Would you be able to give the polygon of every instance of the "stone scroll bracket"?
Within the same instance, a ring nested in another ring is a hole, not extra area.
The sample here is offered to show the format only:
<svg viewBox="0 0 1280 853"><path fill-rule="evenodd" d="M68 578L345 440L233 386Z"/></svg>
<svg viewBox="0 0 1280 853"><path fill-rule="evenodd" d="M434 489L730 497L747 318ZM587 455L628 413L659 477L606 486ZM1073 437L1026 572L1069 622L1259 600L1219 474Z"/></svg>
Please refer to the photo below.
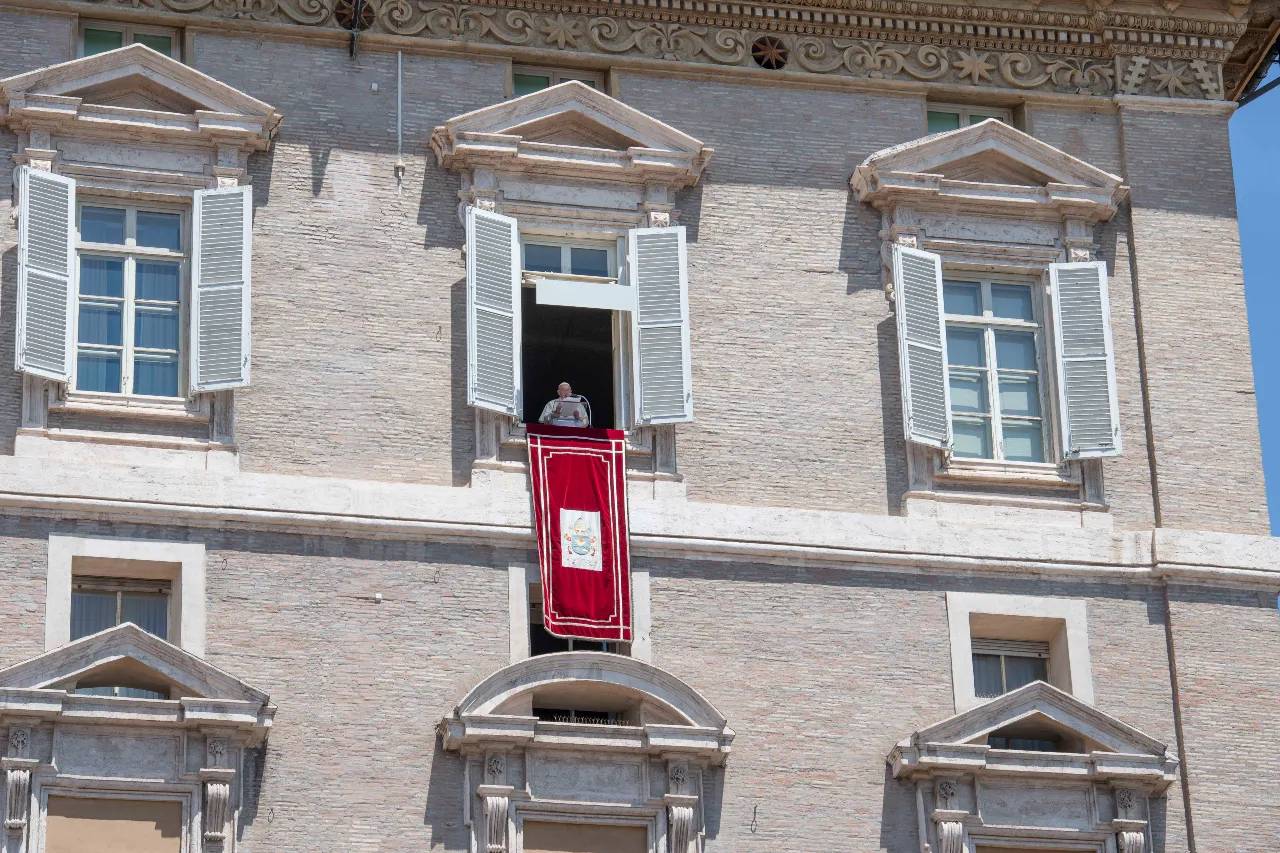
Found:
<svg viewBox="0 0 1280 853"><path fill-rule="evenodd" d="M485 853L509 853L509 809L511 797L515 790L513 786L494 784L482 784L477 787L477 793L482 803L482 814L484 830L481 849Z"/></svg>
<svg viewBox="0 0 1280 853"><path fill-rule="evenodd" d="M227 736L210 731L206 736L204 765L199 773L203 796L203 853L222 853L226 849L227 825L230 814L231 786L237 772L231 765L232 744Z"/></svg>

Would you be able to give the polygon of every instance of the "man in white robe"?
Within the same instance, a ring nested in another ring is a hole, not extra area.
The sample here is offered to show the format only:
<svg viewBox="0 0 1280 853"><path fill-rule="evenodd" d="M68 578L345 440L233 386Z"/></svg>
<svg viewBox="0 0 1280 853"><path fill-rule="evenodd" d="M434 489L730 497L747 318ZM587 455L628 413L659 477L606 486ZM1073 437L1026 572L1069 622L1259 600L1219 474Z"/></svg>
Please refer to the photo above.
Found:
<svg viewBox="0 0 1280 853"><path fill-rule="evenodd" d="M587 427L591 426L588 405L581 396L573 394L568 382L559 384L557 391L557 398L547 403L539 418L539 422L556 426Z"/></svg>

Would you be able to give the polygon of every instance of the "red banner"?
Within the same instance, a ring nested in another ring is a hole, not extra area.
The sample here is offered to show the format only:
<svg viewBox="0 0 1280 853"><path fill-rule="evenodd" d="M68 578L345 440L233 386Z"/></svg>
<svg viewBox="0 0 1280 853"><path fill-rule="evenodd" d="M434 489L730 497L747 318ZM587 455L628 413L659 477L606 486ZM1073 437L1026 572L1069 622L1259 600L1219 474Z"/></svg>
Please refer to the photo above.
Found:
<svg viewBox="0 0 1280 853"><path fill-rule="evenodd" d="M631 642L631 608L624 449L624 433L619 430L561 427L530 424L527 428L535 519L543 593L544 625L555 636Z"/></svg>

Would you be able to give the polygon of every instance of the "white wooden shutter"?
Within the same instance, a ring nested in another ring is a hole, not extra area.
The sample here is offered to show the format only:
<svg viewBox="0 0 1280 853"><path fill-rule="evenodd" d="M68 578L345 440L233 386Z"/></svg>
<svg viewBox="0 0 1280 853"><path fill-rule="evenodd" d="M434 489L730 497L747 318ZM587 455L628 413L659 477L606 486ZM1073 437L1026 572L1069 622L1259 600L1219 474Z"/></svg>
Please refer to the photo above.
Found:
<svg viewBox="0 0 1280 853"><path fill-rule="evenodd" d="M1106 265L1102 262L1050 264L1050 278L1053 301L1058 384L1062 419L1063 454L1068 458L1118 456L1122 451L1119 423Z"/></svg>
<svg viewBox="0 0 1280 853"><path fill-rule="evenodd" d="M193 390L203 392L249 385L250 371L250 313L252 217L252 188L248 185L221 189L196 191L193 220L193 260L191 316L191 381Z"/></svg>
<svg viewBox="0 0 1280 853"><path fill-rule="evenodd" d="M514 218L469 207L466 218L468 355L467 401L469 405L519 417L521 405L521 267L518 227Z"/></svg>
<svg viewBox="0 0 1280 853"><path fill-rule="evenodd" d="M636 290L636 310L632 312L633 369L636 422L644 424L685 422L693 420L687 268L685 228L677 227L632 229L628 234L628 280Z"/></svg>
<svg viewBox="0 0 1280 853"><path fill-rule="evenodd" d="M24 167L19 169L19 234L16 303L16 369L60 382L70 382L73 354L72 333L75 298L75 180L65 177Z"/></svg>
<svg viewBox="0 0 1280 853"><path fill-rule="evenodd" d="M895 244L893 252L898 338L905 435L909 441L941 448L950 448L952 444L949 385L945 329L943 318L943 288L940 256Z"/></svg>

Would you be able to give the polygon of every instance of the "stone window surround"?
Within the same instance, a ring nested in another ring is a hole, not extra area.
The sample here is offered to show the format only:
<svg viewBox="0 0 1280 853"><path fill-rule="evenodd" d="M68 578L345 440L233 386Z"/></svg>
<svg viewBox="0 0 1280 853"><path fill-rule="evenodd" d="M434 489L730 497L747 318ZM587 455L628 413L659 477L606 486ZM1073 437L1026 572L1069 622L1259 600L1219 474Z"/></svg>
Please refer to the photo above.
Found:
<svg viewBox="0 0 1280 853"><path fill-rule="evenodd" d="M443 749L460 754L463 761L462 822L471 829L473 849L495 853L521 853L523 818L648 826L649 853L685 853L701 847L704 774L712 767L724 764L735 736L722 714L683 681L647 663L603 652L568 652L531 658L506 666L478 683L438 725ZM544 722L529 714L536 691L576 684L578 690L597 683L607 695L631 694L651 705L665 723L651 720L628 726Z"/></svg>
<svg viewBox="0 0 1280 853"><path fill-rule="evenodd" d="M282 119L274 108L155 51L138 44L5 78L0 87L11 103L0 123L18 136L14 163L76 179L76 194L129 203L178 205L190 212L194 190L236 186L246 179L249 154L267 149ZM15 455L82 460L87 457L118 462L204 470L239 470L234 436L234 391L218 391L172 400L83 394L37 376L23 376L22 420L15 443ZM194 112L173 112L158 103L143 108L101 105L112 86L128 87L131 76L147 77L158 95L196 104ZM137 430L112 432L50 427L48 413L56 410L130 422ZM148 434L148 424L158 421L210 423L209 439L171 438ZM97 91L100 96L87 99L71 92Z"/></svg>
<svg viewBox="0 0 1280 853"><path fill-rule="evenodd" d="M946 594L946 602L951 658L954 708L958 714L993 700L976 697L972 660L972 616L989 617L987 621L998 627L1003 639L1044 639L1046 621L1059 623L1048 638L1050 645L1049 672L1050 683L1090 705L1095 702L1088 642L1086 606L1085 600L999 594L954 592L949 590Z"/></svg>
<svg viewBox="0 0 1280 853"><path fill-rule="evenodd" d="M954 131L926 137L872 154L856 169L850 183L856 198L880 211L883 271L887 299L893 302L892 247L896 244L940 254L945 274L1015 275L1046 282L1050 263L1096 260L1099 249L1094 226L1113 217L1128 191L1121 178L1090 165L1000 121L989 120ZM1038 516L1061 515L1064 508L1079 514L1078 523L1085 527L1110 526L1099 459L1065 460L1044 464L958 459L936 449L908 443L909 490L905 501L908 513L946 517L952 504L967 505L957 512L969 518L979 503L991 514L1046 510ZM947 483L1052 489L1062 497L1032 498L1009 494L948 492L935 488ZM987 157L996 167L994 176L963 175L954 179L942 174L950 164ZM1050 177L1045 185L1025 185L998 173L1005 165ZM1060 414L1055 406L1047 419L1051 446L1059 446ZM1056 370L1047 370L1046 393L1056 401ZM1045 322L1053 322L1046 298ZM1052 359L1052 340L1045 338Z"/></svg>
<svg viewBox="0 0 1280 853"><path fill-rule="evenodd" d="M514 217L522 231L615 243L634 227L669 227L678 216L673 203L674 192L696 183L713 152L707 145L597 90L572 81L455 117L433 131L430 143L440 165L460 173L459 219L464 222L467 205ZM523 427L509 417L476 407L476 455L471 486L527 490L527 460L511 459L527 444ZM628 429L627 452L648 459L648 471L628 470L629 489L639 497L684 497L683 479L676 470L674 424ZM579 145L526 140L519 129L549 122L582 127L588 140L598 134L630 137L634 144L624 150L593 147L589 140Z"/></svg>
<svg viewBox="0 0 1280 853"><path fill-rule="evenodd" d="M529 585L542 582L537 564L513 563L508 566L509 587L510 640L509 644L510 662L515 663L530 658L529 637ZM632 602L631 606L633 635L629 657L648 663L652 663L651 628L650 575L648 569L638 569L632 566L631 573Z"/></svg>
<svg viewBox="0 0 1280 853"><path fill-rule="evenodd" d="M205 548L204 543L172 542L126 538L91 537L50 533L48 544L48 561L46 591L45 650L52 650L70 643L71 599L75 559L85 557L122 562L117 577L137 577L138 567L129 568L129 561L168 564L162 576L171 581L171 643L197 656L203 657L206 643ZM110 569L95 566L94 576L112 576ZM156 567L147 567L147 571L154 572Z"/></svg>

